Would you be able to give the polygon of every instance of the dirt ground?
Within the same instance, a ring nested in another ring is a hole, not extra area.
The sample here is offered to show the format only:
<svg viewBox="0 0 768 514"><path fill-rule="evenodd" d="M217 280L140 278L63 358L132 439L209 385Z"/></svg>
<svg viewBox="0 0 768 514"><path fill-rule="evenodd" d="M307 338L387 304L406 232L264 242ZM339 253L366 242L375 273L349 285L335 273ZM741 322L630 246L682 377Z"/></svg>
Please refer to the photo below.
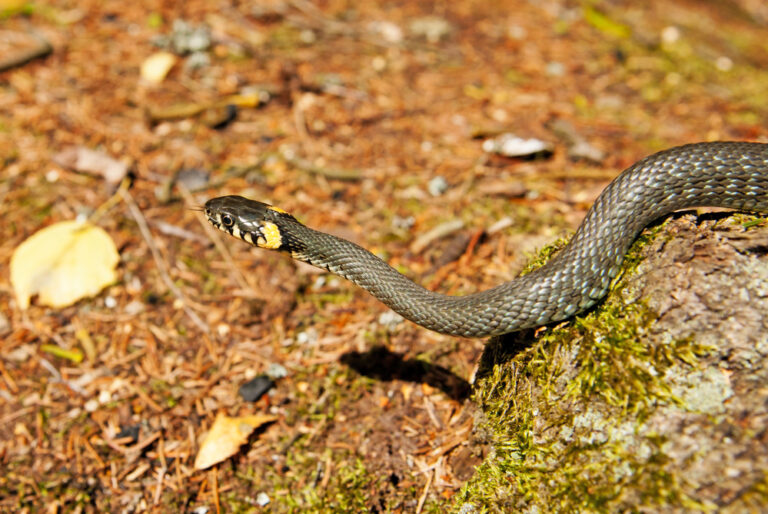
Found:
<svg viewBox="0 0 768 514"><path fill-rule="evenodd" d="M384 306L352 285L274 253L258 250L209 230L198 209L209 197L236 193L278 205L308 225L358 242L431 289L462 295L511 279L541 246L573 230L609 179L639 158L666 147L702 140L768 140L768 9L762 0L701 1L389 2L305 1L232 2L0 1L0 334L0 511L172 512L435 512L459 508L452 499L490 450L472 431L478 417L470 386L485 343L434 334L392 316ZM118 281L97 296L60 309L36 305L20 310L6 268L16 246L50 223L87 216L106 205L96 223L110 233L119 251ZM217 415L275 414L277 420L257 430L235 456L207 470L194 470L195 454ZM132 181L124 191L62 157L85 148L126 164ZM547 142L552 150L534 158L508 157L489 150L489 140L506 133ZM176 55L176 63L160 82L141 78L142 64L159 50ZM247 380L267 374L275 386L254 403L243 400L237 391ZM13 60L40 46L41 37L51 43L48 55ZM45 345L86 355L78 361Z"/></svg>

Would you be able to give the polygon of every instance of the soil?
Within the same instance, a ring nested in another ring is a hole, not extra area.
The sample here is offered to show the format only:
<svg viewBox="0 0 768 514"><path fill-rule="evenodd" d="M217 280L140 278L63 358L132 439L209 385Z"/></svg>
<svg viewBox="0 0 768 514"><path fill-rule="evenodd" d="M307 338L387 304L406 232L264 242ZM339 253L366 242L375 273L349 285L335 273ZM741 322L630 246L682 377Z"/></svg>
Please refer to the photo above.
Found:
<svg viewBox="0 0 768 514"><path fill-rule="evenodd" d="M0 2L0 62L12 64L0 73L0 262L7 264L19 243L48 224L100 212L96 223L113 237L121 256L118 282L96 296L60 310L38 305L20 310L7 271L0 277L0 511L115 511L434 512L460 508L455 498L481 462L497 450L473 434L481 415L472 386L486 343L433 334L396 318L381 304L350 284L277 254L253 249L209 229L198 208L211 196L238 194L275 204L311 226L363 244L429 288L459 295L482 290L514 277L539 248L574 230L597 195L624 167L657 150L699 140L768 140L768 49L765 45L768 11L761 0L613 2L359 2L294 0L262 2ZM227 415L274 414L278 420L256 431L238 454L203 472L192 467L203 436L221 411ZM61 157L89 148L128 166L130 182L109 182ZM506 133L547 142L551 149L532 158L503 156L483 149L485 141ZM174 53L177 61L160 83L141 78L142 63L158 51ZM243 402L237 388L262 373L273 376L277 385L257 402ZM46 350L46 344L85 354L80 363ZM53 51L29 55L42 36Z"/></svg>

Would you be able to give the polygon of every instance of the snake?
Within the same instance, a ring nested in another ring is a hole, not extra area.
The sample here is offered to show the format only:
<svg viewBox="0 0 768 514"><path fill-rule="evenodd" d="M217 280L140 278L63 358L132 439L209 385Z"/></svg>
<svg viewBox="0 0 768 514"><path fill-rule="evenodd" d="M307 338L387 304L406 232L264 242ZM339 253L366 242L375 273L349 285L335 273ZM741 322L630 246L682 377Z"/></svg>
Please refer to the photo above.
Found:
<svg viewBox="0 0 768 514"><path fill-rule="evenodd" d="M352 242L308 227L281 208L239 196L220 196L206 201L203 212L214 227L257 247L286 253L296 260L308 263L349 280L366 290L398 314L422 327L441 333L461 337L483 337L500 335L562 321L595 306L608 292L613 281L620 273L627 251L643 229L653 222L678 210L702 207L718 207L750 212L768 212L768 143L724 142L695 143L663 150L640 160L623 171L602 191L565 247L542 267L492 288L461 296L448 295L426 289L399 272L371 252Z"/></svg>

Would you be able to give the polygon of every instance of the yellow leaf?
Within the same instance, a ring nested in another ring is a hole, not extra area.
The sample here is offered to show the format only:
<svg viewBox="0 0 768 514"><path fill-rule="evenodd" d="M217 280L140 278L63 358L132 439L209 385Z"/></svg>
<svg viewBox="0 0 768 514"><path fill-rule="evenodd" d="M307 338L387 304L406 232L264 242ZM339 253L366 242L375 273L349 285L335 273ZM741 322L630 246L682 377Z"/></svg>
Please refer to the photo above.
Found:
<svg viewBox="0 0 768 514"><path fill-rule="evenodd" d="M249 436L257 427L275 420L277 416L261 415L254 415L232 418L218 414L211 428L201 446L195 460L194 467L198 470L205 469L230 457L238 452L241 445L247 442Z"/></svg>
<svg viewBox="0 0 768 514"><path fill-rule="evenodd" d="M609 17L591 6L586 6L583 10L583 15L586 21L595 28L608 35L619 38L626 38L631 35L631 31L629 27L613 20Z"/></svg>
<svg viewBox="0 0 768 514"><path fill-rule="evenodd" d="M67 221L54 224L35 233L15 249L10 264L11 281L21 310L29 307L31 296L38 295L38 303L55 307L68 306L83 298L97 294L105 287L115 282L117 278L115 268L120 258L111 237L103 230L90 224L74 221Z"/></svg>
<svg viewBox="0 0 768 514"><path fill-rule="evenodd" d="M9 11L19 11L24 7L27 2L26 0L0 0L0 12Z"/></svg>
<svg viewBox="0 0 768 514"><path fill-rule="evenodd" d="M141 78L153 84L158 84L162 82L170 70L177 61L177 57L173 54L169 52L156 52L143 61L140 71Z"/></svg>
<svg viewBox="0 0 768 514"><path fill-rule="evenodd" d="M65 349L53 344L45 344L41 346L41 350L50 353L55 356L66 359L79 364L83 359L83 353L76 349L70 350Z"/></svg>

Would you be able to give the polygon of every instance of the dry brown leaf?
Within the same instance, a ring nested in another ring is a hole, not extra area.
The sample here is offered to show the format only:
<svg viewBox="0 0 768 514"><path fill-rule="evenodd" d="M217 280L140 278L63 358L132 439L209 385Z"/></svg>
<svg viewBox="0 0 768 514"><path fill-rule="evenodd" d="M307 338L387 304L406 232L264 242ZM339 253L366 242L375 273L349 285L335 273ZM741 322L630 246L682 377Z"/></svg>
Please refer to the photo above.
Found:
<svg viewBox="0 0 768 514"><path fill-rule="evenodd" d="M261 425L274 421L278 417L269 415L254 415L232 418L222 414L218 414L211 428L202 444L195 460L194 467L198 470L203 470L230 457L238 452L241 445L245 443L252 432Z"/></svg>
<svg viewBox="0 0 768 514"><path fill-rule="evenodd" d="M63 167L72 169L79 172L103 177L109 184L118 184L126 175L128 171L128 166L124 163L111 157L105 153L89 149L85 147L70 147L56 154L53 159L56 163Z"/></svg>

